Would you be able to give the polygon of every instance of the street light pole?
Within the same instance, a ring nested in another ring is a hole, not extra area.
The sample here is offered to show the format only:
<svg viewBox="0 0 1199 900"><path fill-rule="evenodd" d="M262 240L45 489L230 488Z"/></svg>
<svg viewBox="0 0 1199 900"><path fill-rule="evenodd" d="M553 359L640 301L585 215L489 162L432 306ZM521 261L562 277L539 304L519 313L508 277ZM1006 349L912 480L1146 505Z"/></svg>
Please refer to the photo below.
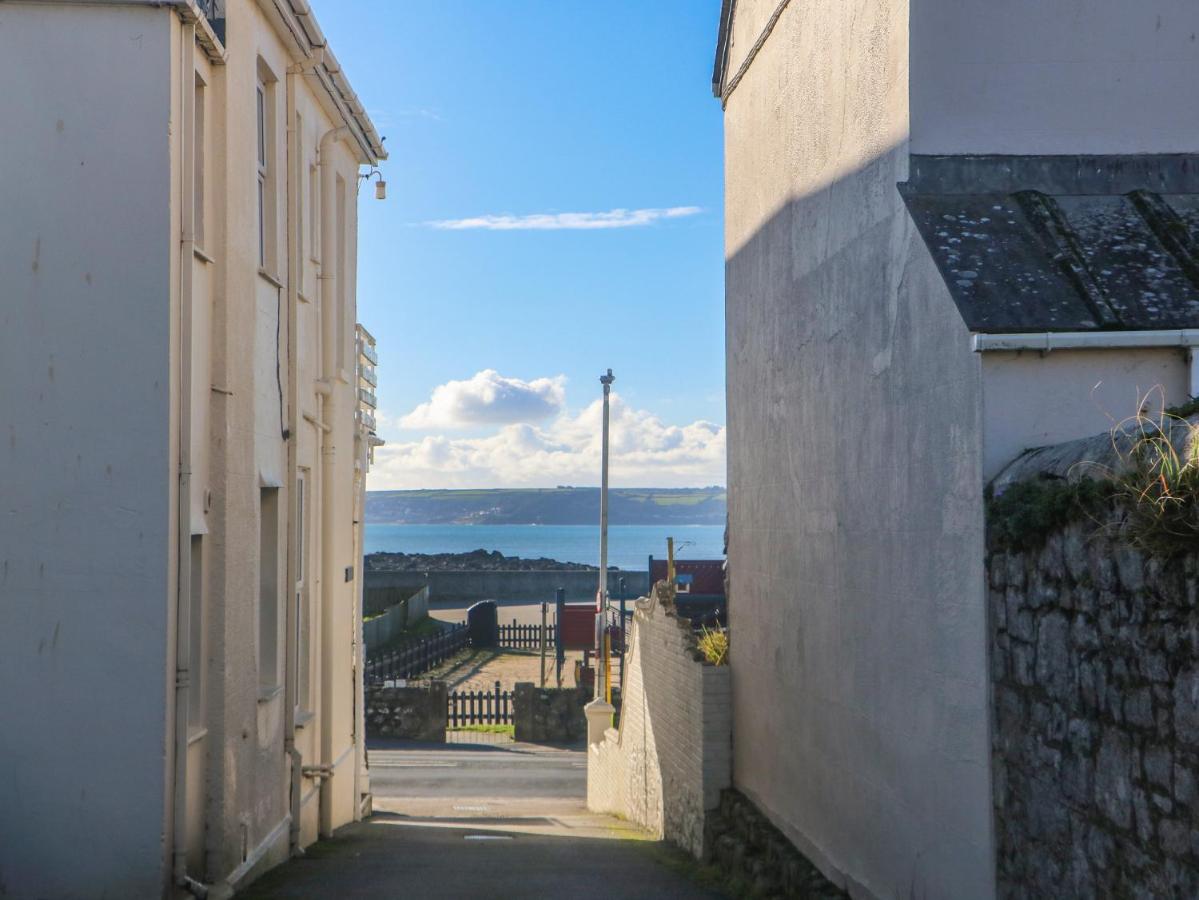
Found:
<svg viewBox="0 0 1199 900"><path fill-rule="evenodd" d="M597 660L600 664L595 679L595 698L583 708L587 721L588 745L601 743L613 720L614 709L607 696L608 668L610 664L605 648L607 609L607 549L608 493L609 421L609 398L611 385L615 380L610 368L605 375L601 376L600 381L603 386L603 409L601 475L601 521L600 566L596 605L596 640Z"/></svg>
<svg viewBox="0 0 1199 900"><path fill-rule="evenodd" d="M608 614L608 591L607 587L608 575L607 553L608 547L608 490L610 395L611 386L615 379L612 370L608 369L606 374L600 377L603 393L601 460L600 525L600 553L598 586L596 598L597 623L596 636L597 659L604 669L596 679L596 697L602 696L601 679L606 673L608 662L604 649L604 638Z"/></svg>
<svg viewBox="0 0 1199 900"><path fill-rule="evenodd" d="M607 587L608 496L609 444L609 400L611 386L615 379L611 369L607 373L599 378L603 388L603 407L602 430L600 511L600 571L597 595L597 612L606 609Z"/></svg>

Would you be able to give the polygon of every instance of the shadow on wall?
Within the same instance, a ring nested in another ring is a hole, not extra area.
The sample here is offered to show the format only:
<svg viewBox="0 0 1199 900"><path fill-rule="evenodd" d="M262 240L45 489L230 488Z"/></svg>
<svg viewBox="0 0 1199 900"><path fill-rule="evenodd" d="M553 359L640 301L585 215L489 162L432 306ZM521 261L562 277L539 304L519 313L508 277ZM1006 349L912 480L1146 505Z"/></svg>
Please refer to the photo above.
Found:
<svg viewBox="0 0 1199 900"><path fill-rule="evenodd" d="M726 329L728 386L730 629L733 636L734 782L833 882L868 895L992 896L994 891L984 599L980 367L963 322L904 205L896 185L908 177L907 145L882 146L873 157L795 194L742 238L735 228L753 214L737 204L753 202L763 150L744 144L741 161L729 163Z"/></svg>

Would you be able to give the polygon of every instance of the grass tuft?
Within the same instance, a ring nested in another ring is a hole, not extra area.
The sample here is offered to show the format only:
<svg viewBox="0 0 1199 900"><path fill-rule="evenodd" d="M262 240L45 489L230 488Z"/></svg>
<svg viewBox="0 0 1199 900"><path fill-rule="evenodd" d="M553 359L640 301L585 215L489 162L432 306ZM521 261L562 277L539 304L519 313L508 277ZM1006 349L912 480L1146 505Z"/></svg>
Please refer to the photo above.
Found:
<svg viewBox="0 0 1199 900"><path fill-rule="evenodd" d="M698 648L708 663L719 666L728 665L729 649L729 637L727 628L712 628L702 627L697 643Z"/></svg>
<svg viewBox="0 0 1199 900"><path fill-rule="evenodd" d="M447 727L447 731L495 734L503 734L514 735L514 724L465 724L454 726L452 725Z"/></svg>
<svg viewBox="0 0 1199 900"><path fill-rule="evenodd" d="M1032 479L1012 485L997 497L987 493L986 510L989 544L993 549L1021 551L1037 548L1053 532L1089 517L1101 527L1117 528L1125 540L1150 555L1166 558L1194 550L1199 540L1199 427L1185 417L1199 411L1199 400L1154 414L1146 411L1153 407L1150 393L1141 398L1138 412L1111 428L1112 445L1120 464L1105 473L1092 466L1087 472L1100 472L1101 477ZM1113 511L1121 513L1118 521L1112 520Z"/></svg>
<svg viewBox="0 0 1199 900"><path fill-rule="evenodd" d="M1140 549L1152 555L1168 557L1194 550L1199 539L1199 429L1176 412L1166 411L1155 417L1140 413L1118 424L1113 431L1113 439L1128 470L1116 479L1115 499L1128 511L1124 527L1130 541Z"/></svg>

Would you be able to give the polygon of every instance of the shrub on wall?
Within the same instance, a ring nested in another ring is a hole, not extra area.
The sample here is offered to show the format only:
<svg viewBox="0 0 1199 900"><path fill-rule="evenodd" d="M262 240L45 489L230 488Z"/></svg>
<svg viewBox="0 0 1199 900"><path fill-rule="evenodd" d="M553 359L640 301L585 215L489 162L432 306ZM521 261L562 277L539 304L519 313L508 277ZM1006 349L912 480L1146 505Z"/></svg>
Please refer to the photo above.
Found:
<svg viewBox="0 0 1199 900"><path fill-rule="evenodd" d="M721 628L710 629L704 626L697 640L697 646L707 663L715 665L729 665L729 638L727 629Z"/></svg>
<svg viewBox="0 0 1199 900"><path fill-rule="evenodd" d="M1142 551L1158 557L1168 557L1192 550L1199 537L1199 426L1169 410L1154 417L1141 412L1117 424L1110 432L1116 463L1108 468L1085 460L1073 465L1070 477L1044 475L1012 484L998 496L988 487L986 509L989 545L994 549L1019 552L1042 546L1048 535L1068 525L1089 520L1099 529L1116 529L1122 538Z"/></svg>

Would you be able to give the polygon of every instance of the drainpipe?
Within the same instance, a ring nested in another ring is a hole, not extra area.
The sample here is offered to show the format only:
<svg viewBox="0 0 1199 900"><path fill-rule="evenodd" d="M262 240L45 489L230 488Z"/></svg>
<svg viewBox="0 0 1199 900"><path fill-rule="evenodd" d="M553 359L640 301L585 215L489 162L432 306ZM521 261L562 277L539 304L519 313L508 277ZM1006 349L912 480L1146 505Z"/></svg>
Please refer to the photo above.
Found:
<svg viewBox="0 0 1199 900"><path fill-rule="evenodd" d="M974 334L971 347L977 352L1035 350L1047 353L1056 350L1119 349L1140 348L1176 348L1186 351L1189 365L1189 393L1192 398L1199 395L1199 332L1195 328L1174 330L1072 332L1021 333L1003 334Z"/></svg>
<svg viewBox="0 0 1199 900"><path fill-rule="evenodd" d="M187 770L190 685L190 641L192 564L191 551L191 530L192 322L193 255L195 246L193 217L194 167L194 67L195 27L193 23L183 25L180 50L180 96L181 236L179 252L179 401L177 513L177 593L175 633L174 754L172 854L173 883L201 896L207 896L207 888L187 876Z"/></svg>
<svg viewBox="0 0 1199 900"><path fill-rule="evenodd" d="M321 265L320 280L322 371L324 386L322 420L329 428L322 431L321 502L322 561L321 566L321 667L322 691L321 766L331 767L333 756L333 697L335 686L332 676L333 662L333 613L336 601L335 582L338 559L335 550L336 518L335 514L337 442L336 378L337 294L339 274L336 269L335 229L336 217L334 190L334 173L330 155L335 144L351 133L347 125L328 130L320 139L318 151L318 168L321 198ZM320 833L326 837L332 834L332 777L323 777L319 786Z"/></svg>
<svg viewBox="0 0 1199 900"><path fill-rule="evenodd" d="M296 77L303 67L293 66L288 69L285 79L287 125L286 130L286 167L287 177L286 210L287 252L288 257L286 314L287 318L287 426L283 436L285 442L288 504L286 569L285 582L287 586L285 622L285 695L284 750L290 761L290 803L289 854L300 854L303 758L295 742L295 711L298 700L299 611L296 594L298 578L296 551L301 530L296 492L297 478L296 414L298 404L296 326L299 284L303 269L297 224L300 189L300 144L303 137L296 132Z"/></svg>

